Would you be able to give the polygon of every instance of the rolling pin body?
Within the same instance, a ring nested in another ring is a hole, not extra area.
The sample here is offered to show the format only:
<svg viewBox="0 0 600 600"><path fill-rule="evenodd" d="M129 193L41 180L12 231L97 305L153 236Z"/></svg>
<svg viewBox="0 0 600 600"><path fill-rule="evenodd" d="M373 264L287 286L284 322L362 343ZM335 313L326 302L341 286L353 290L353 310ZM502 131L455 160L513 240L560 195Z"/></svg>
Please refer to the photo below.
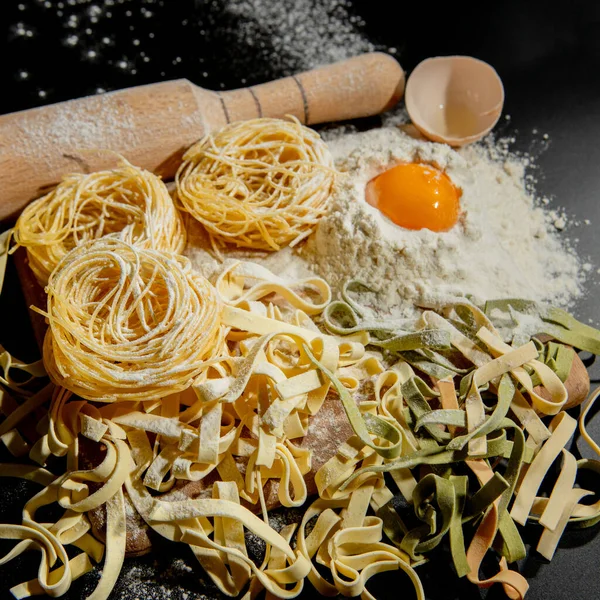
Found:
<svg viewBox="0 0 600 600"><path fill-rule="evenodd" d="M404 74L399 64L390 56L379 53L371 53L284 79L248 88L219 93L202 89L184 79L137 87L0 116L0 221L15 215L28 203L57 184L64 175L71 172L87 172L115 166L118 153L134 164L153 171L166 179L173 176L185 149L209 132L217 130L229 122L259 117L282 117L288 114L296 116L302 123L313 124L373 115L389 108L398 101L404 91Z"/></svg>

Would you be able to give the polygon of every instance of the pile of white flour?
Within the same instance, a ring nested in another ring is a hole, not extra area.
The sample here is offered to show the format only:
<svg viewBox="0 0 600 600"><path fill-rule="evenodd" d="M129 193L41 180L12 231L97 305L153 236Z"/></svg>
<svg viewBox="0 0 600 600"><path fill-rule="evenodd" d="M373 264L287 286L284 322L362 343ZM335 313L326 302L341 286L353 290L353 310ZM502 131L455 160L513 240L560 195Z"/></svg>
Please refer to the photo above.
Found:
<svg viewBox="0 0 600 600"><path fill-rule="evenodd" d="M499 156L484 145L475 145L456 151L445 145L414 139L396 127L385 127L366 132L345 134L328 141L338 168L342 174L331 198L328 213L302 248L268 254L245 251L228 252L228 260L233 257L260 262L279 275L297 278L311 271L322 276L338 293L348 279L358 279L377 292L369 303L380 313L402 316L413 314L415 305L429 305L451 297L471 295L480 300L507 297L530 298L566 307L582 292L583 268L575 253L561 240L554 227L551 213L538 205L525 186L524 161L503 153ZM410 161L429 163L443 170L462 191L460 221L448 232L436 233L429 230L412 231L398 227L365 201L365 186L370 179L395 164ZM188 252L196 267L208 276L220 268L219 262L211 258L199 227L193 229Z"/></svg>

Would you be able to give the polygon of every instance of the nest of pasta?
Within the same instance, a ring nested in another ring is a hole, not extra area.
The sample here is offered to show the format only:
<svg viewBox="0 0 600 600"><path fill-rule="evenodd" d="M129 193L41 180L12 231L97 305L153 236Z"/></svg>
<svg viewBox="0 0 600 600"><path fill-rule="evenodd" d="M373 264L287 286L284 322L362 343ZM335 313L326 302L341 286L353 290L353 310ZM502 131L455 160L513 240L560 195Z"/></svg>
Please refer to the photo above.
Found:
<svg viewBox="0 0 600 600"><path fill-rule="evenodd" d="M52 381L87 399L100 401L147 400L160 398L187 388L204 367L204 361L218 351L221 337L220 304L215 288L204 278L192 271L190 262L185 257L137 247L117 239L107 237L84 243L67 255L50 277L46 290L48 295L47 316L49 328L44 341L44 364Z"/></svg>
<svg viewBox="0 0 600 600"><path fill-rule="evenodd" d="M54 269L67 253L82 243L108 235L116 236L128 243L142 247L177 253L182 252L186 243L186 232L181 216L175 207L167 187L159 177L122 159L122 163L118 168L86 174L70 174L51 192L30 204L19 217L13 232L14 239L19 246L24 246L27 250L30 266L40 284L45 285Z"/></svg>
<svg viewBox="0 0 600 600"><path fill-rule="evenodd" d="M277 250L288 245L294 245L309 235L323 213L335 178L332 157L327 146L316 132L302 125L295 119L286 120L261 118L229 125L214 135L207 136L189 149L176 176L177 192L182 208L188 212L208 230L214 244L232 243L237 246L266 250Z"/></svg>

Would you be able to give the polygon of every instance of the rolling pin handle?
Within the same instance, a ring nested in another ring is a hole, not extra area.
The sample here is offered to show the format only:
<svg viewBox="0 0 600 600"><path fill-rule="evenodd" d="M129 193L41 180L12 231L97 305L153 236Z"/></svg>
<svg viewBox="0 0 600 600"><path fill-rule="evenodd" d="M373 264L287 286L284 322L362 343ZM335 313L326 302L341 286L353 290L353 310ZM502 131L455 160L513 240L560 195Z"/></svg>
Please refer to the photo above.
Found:
<svg viewBox="0 0 600 600"><path fill-rule="evenodd" d="M403 95L405 82L405 73L394 58L384 53L369 53L340 62L279 80L243 89L220 93L226 120L230 122L260 117L282 118L286 115L293 115L306 125L371 116L389 109L395 105Z"/></svg>

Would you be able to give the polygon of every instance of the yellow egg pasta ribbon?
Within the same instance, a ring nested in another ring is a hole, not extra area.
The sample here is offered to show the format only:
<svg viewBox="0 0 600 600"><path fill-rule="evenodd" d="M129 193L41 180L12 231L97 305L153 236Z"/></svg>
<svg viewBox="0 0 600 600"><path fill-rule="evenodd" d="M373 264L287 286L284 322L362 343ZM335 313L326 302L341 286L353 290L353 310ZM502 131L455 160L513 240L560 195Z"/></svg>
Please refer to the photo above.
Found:
<svg viewBox="0 0 600 600"><path fill-rule="evenodd" d="M551 436L544 444L529 467L521 483L513 506L510 513L512 518L518 523L524 525L530 512L538 490L547 471L575 432L577 422L564 411L554 417L550 425Z"/></svg>
<svg viewBox="0 0 600 600"><path fill-rule="evenodd" d="M591 436L587 430L586 425L586 421L590 412L594 406L600 394L600 387L597 387L590 395L584 405L580 415L578 425L580 434L598 456L600 456L600 447L597 443Z"/></svg>
<svg viewBox="0 0 600 600"><path fill-rule="evenodd" d="M293 551L286 540L248 510L239 505L237 488L233 482L222 482L214 486L212 499L171 502L161 502L154 499L145 490L133 473L127 484L127 489L138 511L146 521L162 535L176 541L182 541L197 549L197 556L204 568L222 591L230 595L237 595L247 582L250 570L265 588L282 598L292 598L301 590L301 586L289 592L284 588L285 584L301 582L309 570L309 564L303 557ZM241 528L237 524L244 526L282 552L290 564L283 568L262 571L247 556ZM212 540L199 521L214 518L211 528L215 534ZM218 560L219 552L227 556L231 571L226 570L222 561ZM231 527L230 538L219 536L220 528Z"/></svg>
<svg viewBox="0 0 600 600"><path fill-rule="evenodd" d="M330 500L320 499L314 502L305 513L298 532L297 545L299 550L311 563L311 569L308 575L310 581L321 594L328 596L340 593L346 596L359 596L368 600L374 598L366 587L368 580L375 575L384 571L401 569L409 575L419 599L425 598L420 579L412 567L410 556L383 541L382 519L366 515L369 505L378 506L387 500L378 501L375 497L388 499L391 495L381 477L364 482L344 499ZM329 568L333 579L333 584L329 583L319 572L311 562L315 557L317 562ZM309 536L305 536L306 524L316 516L317 520ZM373 452L364 460L376 463L382 459Z"/></svg>
<svg viewBox="0 0 600 600"><path fill-rule="evenodd" d="M22 525L0 525L0 538L22 540L0 562L5 563L35 545L41 550L42 558L37 579L16 586L11 591L16 598L24 598L42 593L54 596L65 594L73 580L92 569L90 558L99 563L105 554L103 573L94 591L88 598L95 600L105 600L114 586L124 560L126 539L125 508L122 487L132 466L129 449L120 439L106 436L100 440L108 452L98 466L86 470L70 471L57 478L44 469L20 465L7 465L0 471L3 476L14 476L30 479L47 487L27 502L23 511ZM80 421L76 419L62 420L73 412L65 409L64 395L58 394L60 409L55 414L59 430L65 432L73 425L77 429L69 431L71 442L66 452L75 455L69 457L67 464L77 464L78 445L74 442ZM85 512L106 505L106 553L103 545L88 534L90 525ZM66 510L63 516L54 524L39 523L34 516L38 509L56 502ZM66 544L74 545L84 551L69 560L65 549ZM101 485L90 495L87 481ZM57 559L61 560L62 566L50 571ZM80 410L85 403L76 402L71 405ZM63 448L55 447L57 456L65 453ZM105 432L112 431L118 435L118 429L109 426Z"/></svg>
<svg viewBox="0 0 600 600"><path fill-rule="evenodd" d="M13 234L13 231L10 229L5 231L0 234L0 293L2 292L6 270L7 263L10 247L10 241Z"/></svg>
<svg viewBox="0 0 600 600"><path fill-rule="evenodd" d="M236 261L220 273L215 282L215 286L223 301L231 306L238 306L245 303L260 300L273 293L277 294L287 301L290 305L302 311L307 315L314 315L322 312L331 300L331 291L329 285L322 279L318 277L311 277L295 281L288 281L281 277L275 275L267 269L255 263ZM317 292L319 301L312 301L303 290Z"/></svg>

